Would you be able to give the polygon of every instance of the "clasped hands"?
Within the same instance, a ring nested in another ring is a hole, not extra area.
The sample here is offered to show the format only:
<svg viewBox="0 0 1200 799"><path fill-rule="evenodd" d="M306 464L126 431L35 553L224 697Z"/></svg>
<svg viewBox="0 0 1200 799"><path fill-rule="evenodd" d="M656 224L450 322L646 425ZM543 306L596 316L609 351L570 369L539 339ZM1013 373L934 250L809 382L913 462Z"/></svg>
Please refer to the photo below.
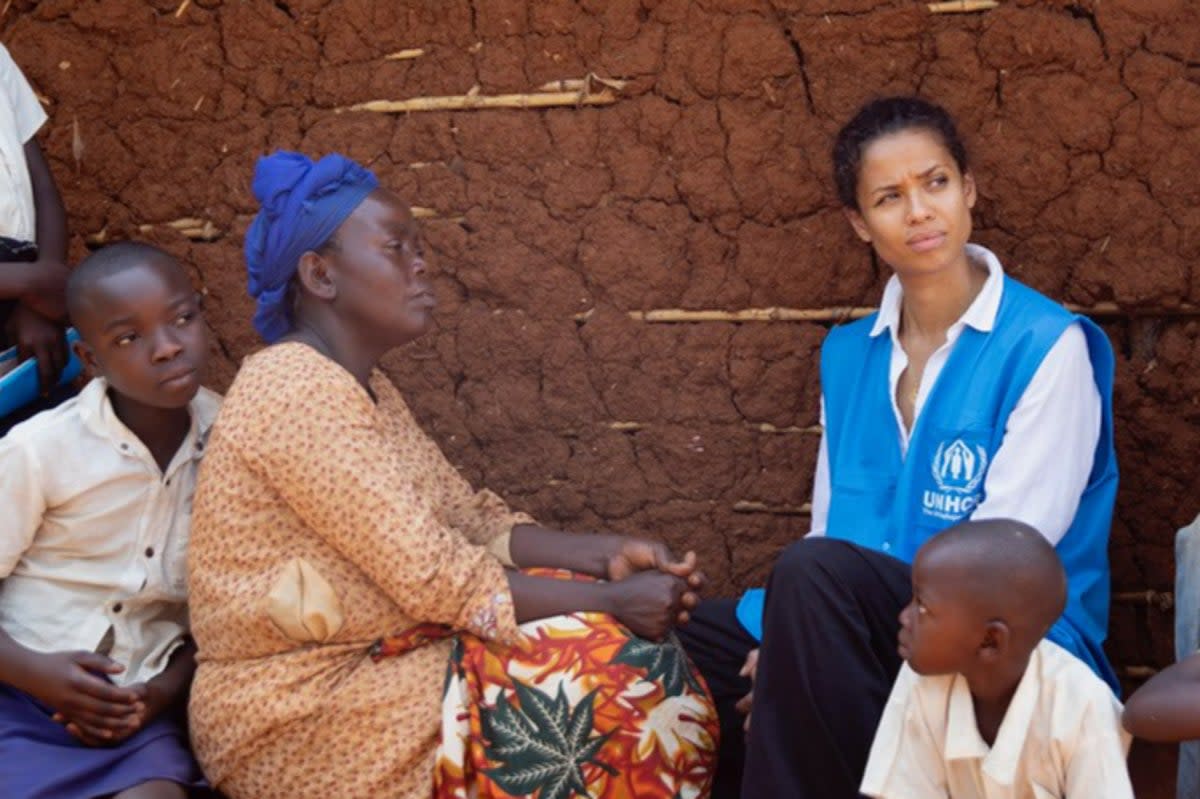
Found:
<svg viewBox="0 0 1200 799"><path fill-rule="evenodd" d="M88 746L101 746L119 743L134 734L165 709L171 701L170 691L156 678L146 682L122 686L113 685L105 676L119 674L125 667L105 656L90 652L55 652L42 656L38 675L30 693L54 710L53 720L64 725L68 733Z"/></svg>
<svg viewBox="0 0 1200 799"><path fill-rule="evenodd" d="M606 563L606 578L614 585L613 614L633 632L640 637L656 640L664 638L673 626L685 624L689 620L690 612L700 601L699 593L707 580L698 567L694 551L688 551L681 560L676 558L664 543L620 536L612 536L613 547Z"/></svg>

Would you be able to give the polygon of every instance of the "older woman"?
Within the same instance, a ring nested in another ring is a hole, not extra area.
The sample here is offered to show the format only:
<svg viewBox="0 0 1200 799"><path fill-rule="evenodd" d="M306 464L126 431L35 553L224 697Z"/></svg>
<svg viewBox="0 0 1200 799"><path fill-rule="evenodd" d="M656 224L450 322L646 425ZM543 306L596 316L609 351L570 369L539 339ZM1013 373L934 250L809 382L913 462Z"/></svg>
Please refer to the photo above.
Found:
<svg viewBox="0 0 1200 799"><path fill-rule="evenodd" d="M212 781L233 799L285 797L571 797L693 797L706 794L715 743L715 710L669 628L693 607L701 580L692 553L679 562L660 544L609 535L570 535L541 528L487 491L473 492L419 427L394 386L376 367L382 355L428 331L434 306L420 235L406 205L355 163L334 154L315 163L294 153L277 153L259 161L253 188L263 207L248 233L246 248L256 327L271 346L245 361L213 430L195 502L190 560L191 613L200 661L189 708L196 752ZM570 580L521 571L517 566L570 570Z"/></svg>

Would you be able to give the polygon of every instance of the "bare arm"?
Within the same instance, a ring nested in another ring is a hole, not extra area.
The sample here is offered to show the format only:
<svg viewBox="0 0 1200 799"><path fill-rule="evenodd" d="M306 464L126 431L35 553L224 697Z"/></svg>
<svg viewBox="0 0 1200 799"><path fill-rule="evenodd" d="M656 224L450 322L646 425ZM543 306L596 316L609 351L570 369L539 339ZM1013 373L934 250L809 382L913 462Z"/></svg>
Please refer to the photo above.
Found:
<svg viewBox="0 0 1200 799"><path fill-rule="evenodd" d="M24 145L24 153L31 180L36 216L36 242L39 248L39 260L48 260L58 264L65 264L67 255L67 232L65 207L56 183L40 147L35 139L31 139Z"/></svg>
<svg viewBox="0 0 1200 799"><path fill-rule="evenodd" d="M608 583L569 581L531 575L515 570L507 570L508 583L512 594L516 619L520 623L578 611L611 613L613 609L613 597Z"/></svg>
<svg viewBox="0 0 1200 799"><path fill-rule="evenodd" d="M655 640L664 638L680 615L683 598L688 594L686 580L658 571L637 572L619 583L562 580L525 574L509 569L507 575L517 621L522 622L580 611L608 612L640 637Z"/></svg>
<svg viewBox="0 0 1200 799"><path fill-rule="evenodd" d="M541 567L566 569L600 578L608 578L608 562L619 553L624 538L620 536L601 534L574 534L546 528L533 524L519 524L513 528L510 543L510 551L513 562L522 567Z"/></svg>
<svg viewBox="0 0 1200 799"><path fill-rule="evenodd" d="M620 591L631 591L631 579L643 573L656 573L678 579L684 586L683 593L672 601L678 614L675 621L681 625L689 620L689 611L699 603L699 593L705 582L705 577L696 567L696 556L690 551L681 559L676 558L667 546L661 542L611 534L579 534L548 529L532 524L519 524L513 528L508 548L513 562L520 567L536 566L565 569L622 584ZM580 608L575 609L606 610L606 608ZM660 586L664 591L669 581ZM620 614L608 607L608 612ZM518 620L521 612L518 604Z"/></svg>
<svg viewBox="0 0 1200 799"><path fill-rule="evenodd" d="M49 309L47 303L40 303L38 298L44 295L52 295L56 289L61 293L65 283L65 272L60 276L53 273L47 274L40 262L2 262L0 266L0 299L17 299ZM59 305L63 304L60 298Z"/></svg>
<svg viewBox="0 0 1200 799"><path fill-rule="evenodd" d="M185 695L190 688L196 667L195 655L197 650L195 643L189 638L173 652L166 668L146 683L146 690L143 698L147 706L147 713L143 721L145 723L170 707L181 697Z"/></svg>
<svg viewBox="0 0 1200 799"><path fill-rule="evenodd" d="M1196 654L1164 670L1152 678L1131 696L1126 704L1122 719L1125 729L1137 737L1152 741L1171 742L1200 739L1200 654Z"/></svg>

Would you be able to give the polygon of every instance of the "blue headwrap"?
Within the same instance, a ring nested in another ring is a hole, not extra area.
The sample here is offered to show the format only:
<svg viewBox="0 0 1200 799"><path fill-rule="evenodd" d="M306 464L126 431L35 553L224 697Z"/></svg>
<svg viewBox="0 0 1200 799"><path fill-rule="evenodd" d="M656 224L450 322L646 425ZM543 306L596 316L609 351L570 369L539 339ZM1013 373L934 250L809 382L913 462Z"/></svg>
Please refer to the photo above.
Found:
<svg viewBox="0 0 1200 799"><path fill-rule="evenodd" d="M374 175L353 161L339 154L330 154L315 162L300 153L278 151L257 161L252 190L262 206L246 233L245 246L249 294L258 302L252 324L267 343L273 343L291 330L290 310L287 306L288 286L304 253L324 245L341 224L379 183Z"/></svg>

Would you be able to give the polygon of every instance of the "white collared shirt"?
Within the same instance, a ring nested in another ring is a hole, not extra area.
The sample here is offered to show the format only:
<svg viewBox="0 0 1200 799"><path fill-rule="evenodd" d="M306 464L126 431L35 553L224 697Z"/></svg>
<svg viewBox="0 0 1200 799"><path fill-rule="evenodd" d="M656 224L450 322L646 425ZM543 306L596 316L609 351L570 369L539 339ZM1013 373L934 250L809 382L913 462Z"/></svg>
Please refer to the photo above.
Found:
<svg viewBox="0 0 1200 799"><path fill-rule="evenodd" d="M875 736L860 791L877 799L1127 799L1134 797L1125 761L1131 739L1121 726L1121 705L1109 688L1081 660L1046 639L1034 651L991 747L979 735L970 689L962 675L919 676L904 664L896 681Z"/></svg>
<svg viewBox="0 0 1200 799"><path fill-rule="evenodd" d="M1101 428L1102 402L1095 381L1085 335L1078 324L1071 324L1049 350L1008 419L1003 440L993 459L984 482L984 498L970 519L1009 518L1027 523L1042 533L1052 545L1058 543L1071 525L1092 468ZM967 325L985 333L993 329L1003 293L1004 271L997 257L983 246L967 244L968 257L974 262L985 264L989 273L984 285L964 314L947 330L945 343L928 358L917 392L914 411L914 426L957 340ZM892 347L889 371L889 392L902 454L907 452L910 431L904 426L896 398L896 386L909 361L898 339L902 286L894 274L888 281L871 336L891 335ZM811 536L825 534L831 492L827 445L823 434L820 444L812 500ZM820 422L825 423L823 401Z"/></svg>
<svg viewBox="0 0 1200 799"><path fill-rule="evenodd" d="M36 241L36 221L32 185L23 148L48 119L31 86L4 46L0 45L0 145L0 235L29 242Z"/></svg>
<svg viewBox="0 0 1200 799"><path fill-rule="evenodd" d="M13 428L0 444L0 627L22 646L41 652L76 650L100 651L127 668L112 679L122 685L144 681L160 673L187 630L186 591L186 552L196 474L204 443L221 401L217 395L203 388L190 404L193 424L164 474L145 445L116 417L103 379L95 379L76 397Z"/></svg>

